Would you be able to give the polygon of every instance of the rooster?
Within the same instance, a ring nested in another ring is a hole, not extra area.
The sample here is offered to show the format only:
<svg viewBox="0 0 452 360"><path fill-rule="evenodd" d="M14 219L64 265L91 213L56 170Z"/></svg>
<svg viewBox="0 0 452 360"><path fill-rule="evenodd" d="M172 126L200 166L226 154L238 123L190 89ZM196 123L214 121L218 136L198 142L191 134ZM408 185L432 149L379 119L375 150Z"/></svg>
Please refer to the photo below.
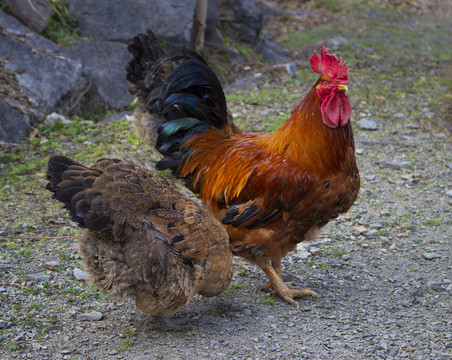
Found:
<svg viewBox="0 0 452 360"><path fill-rule="evenodd" d="M349 81L348 68L344 61L322 48L319 55L315 52L310 58L310 66L320 76L284 124L272 134L242 134L234 125L228 114L226 100L220 82L203 58L191 51L175 51L162 56L148 57L157 47L152 32L136 36L129 48L134 57L127 67L130 91L138 97L141 113L148 113L160 119L156 140L156 149L164 156L156 165L157 169L171 169L175 175L183 179L189 189L200 194L202 201L209 206L228 231L232 253L243 257L260 267L270 279L269 284L282 299L298 307L298 302L293 299L307 294L317 299L317 294L309 289L297 288L281 279L281 259L300 242L312 240L320 228L351 207L358 195L360 181L354 153L355 147L350 117L351 105L345 92ZM161 68L172 66L170 74L162 79ZM138 112L134 123L139 127L140 121Z"/></svg>
<svg viewBox="0 0 452 360"><path fill-rule="evenodd" d="M169 318L196 293L209 297L217 295L226 289L231 281L233 272L227 233L218 221L203 208L179 192L171 181L153 172L130 162L116 159L100 159L93 166L87 167L65 156L50 157L47 173L48 182L47 189L53 192L55 198L64 204L76 222L87 230L79 242L79 248L83 257L84 267L90 275L90 279L102 292L114 297L130 297L135 299L137 307L144 312L157 318L167 327L178 328Z"/></svg>

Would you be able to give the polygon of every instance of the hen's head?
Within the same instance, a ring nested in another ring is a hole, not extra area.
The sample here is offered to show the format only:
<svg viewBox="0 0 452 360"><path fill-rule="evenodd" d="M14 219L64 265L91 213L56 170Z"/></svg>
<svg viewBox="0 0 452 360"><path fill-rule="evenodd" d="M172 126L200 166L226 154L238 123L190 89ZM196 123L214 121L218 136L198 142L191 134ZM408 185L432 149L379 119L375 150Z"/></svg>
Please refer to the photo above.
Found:
<svg viewBox="0 0 452 360"><path fill-rule="evenodd" d="M320 58L315 51L310 59L310 63L313 70L321 76L315 86L317 94L322 103L321 108L322 116L324 124L330 127L335 128L340 125L345 126L349 120L351 112L351 106L347 96L345 93L349 79L348 74L348 68L342 58L338 59L334 54L330 54L324 46L320 52Z"/></svg>

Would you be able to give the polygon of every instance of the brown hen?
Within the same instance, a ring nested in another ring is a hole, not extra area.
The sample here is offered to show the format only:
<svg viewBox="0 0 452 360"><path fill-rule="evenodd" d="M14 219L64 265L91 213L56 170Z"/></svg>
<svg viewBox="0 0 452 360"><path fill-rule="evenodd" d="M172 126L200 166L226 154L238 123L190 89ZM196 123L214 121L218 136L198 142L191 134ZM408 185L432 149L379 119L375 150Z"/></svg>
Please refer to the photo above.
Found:
<svg viewBox="0 0 452 360"><path fill-rule="evenodd" d="M171 325L170 317L197 293L207 297L217 296L227 288L232 279L232 265L227 233L218 221L200 206L179 192L175 185L169 180L147 169L129 162L116 159L101 159L89 168L65 156L54 156L49 159L47 175L49 182L46 188L54 193L53 197L64 203L74 221L88 230L79 241L79 247L83 260L84 267L90 275L90 279L103 293L116 297L130 297L135 299L137 307L145 313L158 318L167 325Z"/></svg>

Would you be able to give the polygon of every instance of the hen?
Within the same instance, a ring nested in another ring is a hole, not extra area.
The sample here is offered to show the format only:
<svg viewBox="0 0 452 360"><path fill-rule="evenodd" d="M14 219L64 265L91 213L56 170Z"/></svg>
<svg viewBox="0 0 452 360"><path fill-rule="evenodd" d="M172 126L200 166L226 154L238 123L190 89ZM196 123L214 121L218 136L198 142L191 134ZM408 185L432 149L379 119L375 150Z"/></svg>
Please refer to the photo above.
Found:
<svg viewBox="0 0 452 360"><path fill-rule="evenodd" d="M351 207L358 194L360 182L354 151L354 140L350 120L351 106L345 93L349 79L347 65L323 47L320 56L315 52L310 59L311 68L321 76L279 130L266 134L240 134L227 115L226 101L220 82L204 60L195 53L187 51L174 52L152 59L147 55L153 50L148 46L152 39L151 32L136 37L130 47L134 56L128 67L128 78L132 83L131 92L137 94L142 110L161 118L156 147L164 156L157 164L158 169L170 169L185 182L192 191L199 192L203 202L208 204L225 226L229 235L232 252L258 265L267 275L274 290L286 301L296 306L295 297L306 295L317 297L316 293L308 289L296 288L281 279L281 259L300 242L312 240L318 229ZM174 69L162 83L154 81L159 75L161 68L171 63Z"/></svg>
<svg viewBox="0 0 452 360"><path fill-rule="evenodd" d="M134 298L139 309L148 314L158 318L165 324L171 325L170 317L197 293L207 297L217 296L227 288L232 278L232 263L227 233L218 221L204 209L182 194L171 181L151 171L127 161L115 159L101 159L89 168L65 156L50 157L47 173L48 182L47 189L54 193L53 197L63 203L70 213L73 221L88 230L79 241L79 248L83 257L84 267L90 275L90 279L102 292L112 296Z"/></svg>

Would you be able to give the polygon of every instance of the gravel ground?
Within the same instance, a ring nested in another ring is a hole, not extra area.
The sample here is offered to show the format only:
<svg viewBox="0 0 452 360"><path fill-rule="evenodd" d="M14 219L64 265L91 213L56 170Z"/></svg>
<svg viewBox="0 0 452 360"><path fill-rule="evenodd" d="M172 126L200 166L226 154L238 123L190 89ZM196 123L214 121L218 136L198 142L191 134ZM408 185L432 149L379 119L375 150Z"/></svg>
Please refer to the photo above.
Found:
<svg viewBox="0 0 452 360"><path fill-rule="evenodd" d="M0 359L349 359L450 359L452 354L452 291L450 206L452 202L450 122L450 96L439 97L447 88L443 84L435 86L435 79L452 75L450 57L450 20L427 16L371 12L365 14L341 17L333 27L319 29L317 34L340 34L346 24L351 27L345 35L348 41L337 46L349 62L348 53L359 53L351 63L353 77L350 95L354 109L353 118L362 186L358 200L346 216L342 216L325 227L316 243L304 244L284 260L284 271L288 277L320 294L318 303L307 297L299 300L300 308L296 309L259 289L267 281L261 271L239 258L234 258L235 275L231 287L219 297L212 299L196 297L174 317L190 319L190 330L170 331L159 328L159 324L136 309L132 301L113 302L85 283L80 258L76 250L76 239L80 232L43 188L44 167L38 172L35 189L14 193L12 183L4 186L0 211ZM251 105L232 102L233 113L243 114L270 113L279 103ZM388 36L382 31L379 39L367 24L372 21L399 29L381 50L378 46ZM304 93L313 80L299 79L283 88ZM144 151L134 158L145 162L150 153ZM295 104L284 104L281 111L288 111ZM301 67L306 68L306 57L302 57ZM415 55L411 61L403 51ZM266 88L279 86L276 80Z"/></svg>

